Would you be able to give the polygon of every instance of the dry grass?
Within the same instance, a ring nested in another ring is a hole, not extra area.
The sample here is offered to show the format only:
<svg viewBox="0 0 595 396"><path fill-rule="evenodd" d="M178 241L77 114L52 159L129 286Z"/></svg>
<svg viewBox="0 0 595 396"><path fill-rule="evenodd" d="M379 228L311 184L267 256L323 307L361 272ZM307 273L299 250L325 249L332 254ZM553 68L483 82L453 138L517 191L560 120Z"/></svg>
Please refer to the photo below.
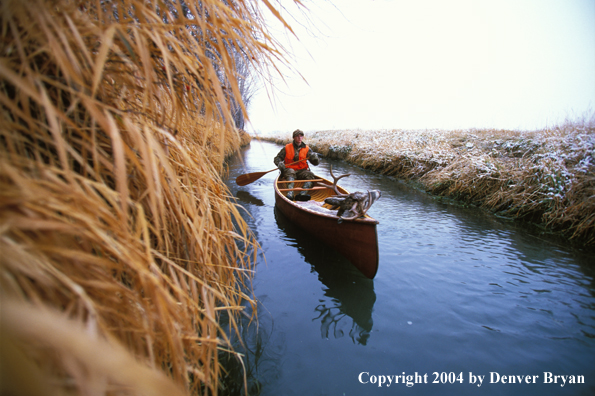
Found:
<svg viewBox="0 0 595 396"><path fill-rule="evenodd" d="M380 173L418 182L430 193L455 199L489 209L501 216L527 219L544 225L548 229L562 233L567 237L587 246L595 243L595 119L591 118L542 130L529 132L494 130L443 131L437 130L389 130L373 131L351 130L321 131L307 134L306 141L316 151L328 157L344 159L357 165ZM285 135L265 139L284 144L292 140Z"/></svg>
<svg viewBox="0 0 595 396"><path fill-rule="evenodd" d="M244 306L253 303L249 296L252 265L257 246L221 179L224 158L250 139L231 126L230 99L241 103L232 55L241 51L260 73L281 56L274 41L267 35L258 2L202 0L182 9L178 2L28 1L7 0L0 3L0 265L2 348L0 394L218 394L222 369L217 356L230 348L227 338ZM222 329L219 323L224 314L231 328Z"/></svg>

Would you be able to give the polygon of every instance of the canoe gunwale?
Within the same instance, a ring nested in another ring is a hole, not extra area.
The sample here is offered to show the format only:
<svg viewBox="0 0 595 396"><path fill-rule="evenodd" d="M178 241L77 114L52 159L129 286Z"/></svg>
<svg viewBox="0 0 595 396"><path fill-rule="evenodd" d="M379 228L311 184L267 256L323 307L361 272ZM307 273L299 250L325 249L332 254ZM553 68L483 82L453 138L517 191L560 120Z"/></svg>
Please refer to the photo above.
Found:
<svg viewBox="0 0 595 396"><path fill-rule="evenodd" d="M274 184L276 206L289 220L307 233L319 239L345 257L365 276L370 279L374 278L378 269L379 257L377 233L376 227L379 222L366 214L363 218L351 219L341 219L336 215L325 213L310 209L287 198L279 189L277 182L280 177L276 177ZM327 197L336 195L332 187L332 183L325 179L328 184L322 184L330 188L332 194L320 196L321 189L315 192L317 202L321 202ZM343 188L337 186L341 193L349 193Z"/></svg>
<svg viewBox="0 0 595 396"><path fill-rule="evenodd" d="M287 198L280 190L278 186L279 177L275 178L274 186L276 195L277 195L288 203L300 210L307 212L313 215L325 217L333 219L337 221L339 220L339 216L325 213L318 212L308 208ZM368 215L354 219L343 219L342 222L355 222L368 223L379 224L379 221L376 220ZM323 180L330 184L315 182L320 186L324 186L333 189L333 183L328 180L321 177L317 176L317 180ZM341 187L337 186L341 193L348 194L348 191ZM307 181L298 181L301 182L308 182Z"/></svg>

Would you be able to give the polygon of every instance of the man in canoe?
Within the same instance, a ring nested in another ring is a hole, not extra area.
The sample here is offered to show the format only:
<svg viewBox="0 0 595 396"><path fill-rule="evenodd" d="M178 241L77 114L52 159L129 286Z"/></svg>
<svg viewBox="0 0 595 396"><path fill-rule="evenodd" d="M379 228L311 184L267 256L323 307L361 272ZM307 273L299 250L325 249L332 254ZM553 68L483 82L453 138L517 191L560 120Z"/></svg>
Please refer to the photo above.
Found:
<svg viewBox="0 0 595 396"><path fill-rule="evenodd" d="M311 180L317 178L309 169L308 161L316 167L319 163L319 159L316 153L311 150L303 141L304 133L298 129L293 132L293 142L288 144L283 148L280 151L274 159L274 162L281 172L283 180ZM301 191L295 198L295 200L302 200L307 201L310 197L306 191ZM294 190L287 193L287 198L294 200ZM312 182L308 182L303 184L303 188L312 188ZM293 188L294 184L290 182L286 188Z"/></svg>

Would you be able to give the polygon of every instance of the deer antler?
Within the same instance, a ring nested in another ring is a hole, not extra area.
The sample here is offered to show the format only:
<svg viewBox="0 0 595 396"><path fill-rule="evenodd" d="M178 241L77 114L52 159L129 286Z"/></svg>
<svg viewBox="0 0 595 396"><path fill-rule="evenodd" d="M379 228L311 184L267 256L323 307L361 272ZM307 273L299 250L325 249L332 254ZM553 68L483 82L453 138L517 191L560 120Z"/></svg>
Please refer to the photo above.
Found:
<svg viewBox="0 0 595 396"><path fill-rule="evenodd" d="M372 192L368 191L367 201L366 199L363 203L359 201L352 206L351 211L354 212L354 215L347 217L341 216L341 219L346 220L352 220L364 216L372 205L372 198L371 193ZM357 211L356 209L357 206Z"/></svg>
<svg viewBox="0 0 595 396"><path fill-rule="evenodd" d="M344 220L353 220L365 216L375 200L381 196L380 192L376 190L371 191L367 190L367 195L362 192L357 192L349 194L344 194L338 191L337 183L342 177L350 176L350 174L335 176L332 170L332 164L330 168L330 173L334 181L332 187L337 195L325 199L325 203L329 204L335 209L339 208L338 215L339 219L338 221L340 224ZM349 216L345 216L343 215L350 212L353 213Z"/></svg>
<svg viewBox="0 0 595 396"><path fill-rule="evenodd" d="M361 215L359 215L363 217L365 215L372 205L372 196L369 190L367 191L368 195L367 198L361 207Z"/></svg>
<svg viewBox="0 0 595 396"><path fill-rule="evenodd" d="M332 165L330 165L330 173L334 180L333 184L333 188L337 195L338 196L346 196L349 194L344 194L340 193L337 187L337 182L342 178L348 176L350 176L350 174L346 174L335 177L335 176L332 171Z"/></svg>

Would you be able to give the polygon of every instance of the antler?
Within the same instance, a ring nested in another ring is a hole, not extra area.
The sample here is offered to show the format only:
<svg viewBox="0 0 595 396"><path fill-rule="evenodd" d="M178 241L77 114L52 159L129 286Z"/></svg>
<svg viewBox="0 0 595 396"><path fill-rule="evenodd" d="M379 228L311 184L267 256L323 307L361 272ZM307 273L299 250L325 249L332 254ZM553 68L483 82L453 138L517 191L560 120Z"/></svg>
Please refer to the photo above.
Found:
<svg viewBox="0 0 595 396"><path fill-rule="evenodd" d="M355 214L349 217L345 217L341 216L341 219L346 220L352 220L364 216L372 205L372 198L371 193L368 189L368 199L363 202L363 203L359 201L351 208L351 211L355 213ZM357 210L353 210L357 207Z"/></svg>
<svg viewBox="0 0 595 396"><path fill-rule="evenodd" d="M337 182L342 178L348 176L350 176L350 174L346 174L336 177L335 176L332 171L332 165L330 165L330 173L334 180L333 184L333 188L337 195L340 196L345 196L349 195L347 194L340 193L337 187Z"/></svg>
<svg viewBox="0 0 595 396"><path fill-rule="evenodd" d="M342 213L350 212L354 213L349 217L341 215L338 220L340 224L344 220L353 220L365 216L372 205L377 192L375 190L371 191L367 190L367 196L363 197L364 193L362 192L358 192L350 194L344 194L338 191L337 183L342 177L350 176L350 174L346 174L338 176L335 176L332 170L332 164L330 167L330 173L334 181L333 184L333 189L337 195L334 197L350 197L355 201L348 210L343 207L344 203L340 204L330 203L335 205L334 208L340 207L343 208L338 211ZM378 191L378 197L381 195ZM332 198L326 198L330 200ZM345 203L350 204L346 202Z"/></svg>
<svg viewBox="0 0 595 396"><path fill-rule="evenodd" d="M368 198L364 203L361 208L361 216L364 216L372 205L372 198L371 193L368 189L367 194L368 192Z"/></svg>

